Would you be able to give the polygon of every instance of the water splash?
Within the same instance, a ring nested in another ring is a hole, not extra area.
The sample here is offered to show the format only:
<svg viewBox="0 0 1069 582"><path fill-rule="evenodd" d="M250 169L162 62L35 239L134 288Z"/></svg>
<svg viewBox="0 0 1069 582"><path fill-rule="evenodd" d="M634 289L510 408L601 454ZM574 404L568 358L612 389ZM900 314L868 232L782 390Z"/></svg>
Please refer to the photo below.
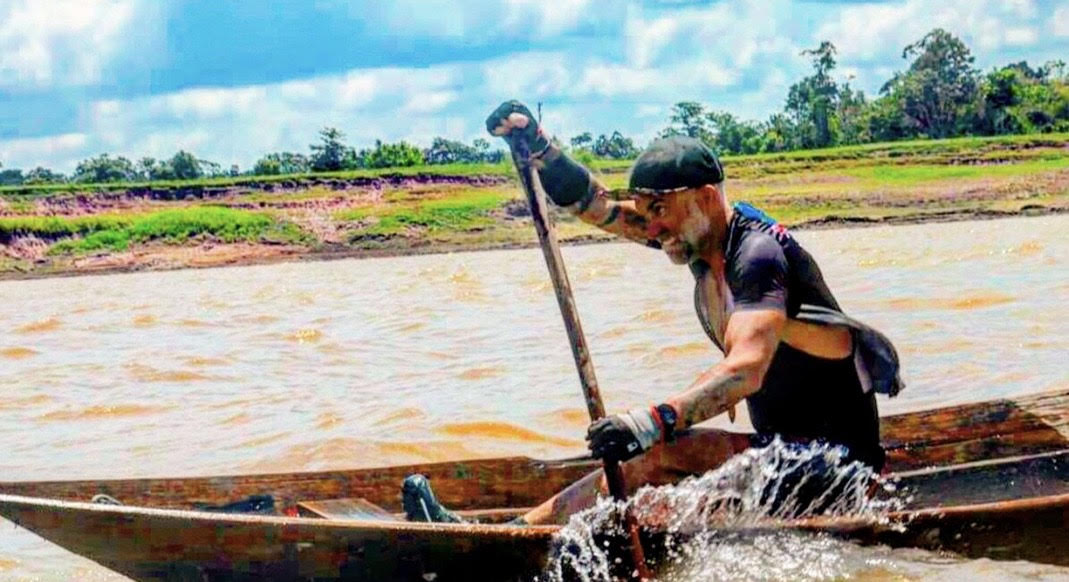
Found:
<svg viewBox="0 0 1069 582"><path fill-rule="evenodd" d="M556 537L554 551L542 579L547 581L580 580L584 582L608 582L613 580L613 565L621 560L608 549L626 537L622 525L625 512L631 512L644 529L664 533L656 543L658 582L754 579L781 579L826 580L846 577L860 566L833 548L850 544L827 536L789 530L781 527L786 520L820 516L839 516L886 522L888 512L901 508L905 501L895 496L895 486L861 463L844 458L845 449L816 443L808 445L787 444L777 439L766 447L749 449L704 475L688 478L675 485L642 488L631 498L620 503L604 497L594 507L574 515ZM884 495L871 495L874 489L883 491Z"/></svg>

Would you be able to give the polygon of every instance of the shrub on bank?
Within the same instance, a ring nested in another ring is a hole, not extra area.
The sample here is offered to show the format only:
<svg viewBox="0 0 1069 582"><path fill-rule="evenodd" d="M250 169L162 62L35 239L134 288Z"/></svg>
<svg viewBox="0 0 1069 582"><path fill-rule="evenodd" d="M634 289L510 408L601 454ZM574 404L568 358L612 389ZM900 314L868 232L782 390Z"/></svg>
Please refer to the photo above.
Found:
<svg viewBox="0 0 1069 582"><path fill-rule="evenodd" d="M49 216L26 216L0 217L0 243L7 244L13 237L23 235L34 235L40 238L48 240L80 235L86 235L99 231L111 229L119 229L127 227L133 221L133 216L123 215L103 214L73 217Z"/></svg>
<svg viewBox="0 0 1069 582"><path fill-rule="evenodd" d="M52 246L49 253L81 253L102 250L122 251L128 248L130 244L157 241L179 244L198 236L209 236L223 242L236 242L240 241L292 243L306 242L308 236L294 225L266 214L209 206L203 206L168 210L140 215L105 215L74 217L0 217L0 240L9 241L14 237L31 235L47 240L63 239Z"/></svg>

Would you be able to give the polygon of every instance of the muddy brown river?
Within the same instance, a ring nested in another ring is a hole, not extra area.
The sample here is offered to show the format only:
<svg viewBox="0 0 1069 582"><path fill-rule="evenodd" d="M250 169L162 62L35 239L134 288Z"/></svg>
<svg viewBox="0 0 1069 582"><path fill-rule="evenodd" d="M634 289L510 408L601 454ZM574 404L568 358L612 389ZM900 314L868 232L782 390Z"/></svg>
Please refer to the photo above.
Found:
<svg viewBox="0 0 1069 582"><path fill-rule="evenodd" d="M0 480L179 476L349 468L502 455L557 457L582 453L586 414L561 319L539 250L518 250L70 278L0 283L0 470ZM883 414L1069 387L1069 215L973 222L801 232L795 234L814 253L845 310L887 332L901 351L907 388L897 399L879 399ZM564 254L608 410L663 400L721 357L701 331L691 307L691 274L652 250L626 243L565 248ZM1022 562L965 560L923 552L837 545L829 547L848 563L847 577L860 580L1012 579L1069 580L1069 570ZM0 580L124 579L0 520ZM823 579L809 568L791 570L768 564L777 579ZM761 562L759 547L743 558Z"/></svg>

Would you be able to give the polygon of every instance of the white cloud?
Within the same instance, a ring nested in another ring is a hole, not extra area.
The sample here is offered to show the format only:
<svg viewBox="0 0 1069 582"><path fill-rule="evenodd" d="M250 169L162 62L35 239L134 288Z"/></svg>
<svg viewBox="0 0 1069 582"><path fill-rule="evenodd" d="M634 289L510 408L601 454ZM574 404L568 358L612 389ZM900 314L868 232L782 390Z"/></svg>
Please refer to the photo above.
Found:
<svg viewBox="0 0 1069 582"><path fill-rule="evenodd" d="M626 28L626 48L628 52L630 62L637 66L644 67L649 66L659 55L666 46L673 42L680 28L680 22L678 18L670 17L663 17L648 21L632 16L627 19Z"/></svg>
<svg viewBox="0 0 1069 582"><path fill-rule="evenodd" d="M661 96L669 98L680 93L730 87L739 81L738 73L728 68L693 59L673 66L664 66L653 68L639 68L616 64L593 64L587 67L578 83L573 90L573 94L580 95L592 94L607 97L622 95L632 95L644 97Z"/></svg>
<svg viewBox="0 0 1069 582"><path fill-rule="evenodd" d="M1004 38L1007 45L1016 46L1025 46L1035 44L1038 39L1038 33L1034 28L1028 27L1014 27L1006 30Z"/></svg>
<svg viewBox="0 0 1069 582"><path fill-rule="evenodd" d="M589 5L589 0L557 0L550 2L543 0L506 0L503 27L507 30L523 33L532 30L536 31L538 35L545 37L553 36L569 31L576 27L584 16Z"/></svg>
<svg viewBox="0 0 1069 582"><path fill-rule="evenodd" d="M739 0L732 2L720 2L707 6L682 8L667 14L661 13L647 18L641 9L633 8L628 12L624 38L631 63L640 66L663 65L675 61L701 59L713 65L741 68L749 67L758 56L798 51L791 43L784 40L785 29L792 19L792 6L784 0Z"/></svg>
<svg viewBox="0 0 1069 582"><path fill-rule="evenodd" d="M636 112L636 117L642 118L657 117L655 118L667 117L668 108L662 105L654 104L642 104L637 107Z"/></svg>
<svg viewBox="0 0 1069 582"><path fill-rule="evenodd" d="M665 81L661 72L653 69L642 69L613 64L597 64L589 67L583 72L582 78L577 87L581 93L590 92L600 96L611 97L624 94L637 94L646 93Z"/></svg>
<svg viewBox="0 0 1069 582"><path fill-rule="evenodd" d="M483 63L481 67L488 94L500 96L500 100L522 96L527 99L557 95L569 89L573 82L572 73L576 66L575 60L561 52L528 52L509 55Z"/></svg>
<svg viewBox="0 0 1069 582"><path fill-rule="evenodd" d="M58 159L64 159L84 153L84 149L89 140L87 135L82 133L70 133L61 135L32 138L25 138L0 141L0 161L19 160L18 167L29 169L37 166L56 167L52 164Z"/></svg>
<svg viewBox="0 0 1069 582"><path fill-rule="evenodd" d="M557 53L519 53L491 61L482 65L486 94L498 96L502 100L510 98L523 98L529 100L544 98L557 100L575 98L635 96L645 99L674 99L682 92L693 92L730 86L738 82L738 71L728 66L716 66L701 58L692 58L657 67L643 67Z"/></svg>
<svg viewBox="0 0 1069 582"><path fill-rule="evenodd" d="M409 113L426 114L438 112L456 100L458 95L457 91L449 90L419 92L410 96L402 108L402 111Z"/></svg>
<svg viewBox="0 0 1069 582"><path fill-rule="evenodd" d="M68 138L59 142L67 149L42 145L6 142L0 152L12 166L26 167L35 150L54 168L69 171L76 160L105 151L135 159L144 156L165 158L182 148L226 165L236 162L246 167L262 154L279 150L306 151L308 144L316 140L316 131L325 126L336 126L346 133L349 144L364 147L379 138L429 144L434 135L457 135L456 131L475 132L479 125L467 119L467 126L441 114L444 108L460 99L462 65L446 65L424 68L388 68L356 70L340 74L268 84L229 88L209 87L192 88L167 94L121 100L100 100L85 109L86 126L76 149ZM41 138L33 143L48 144L51 138Z"/></svg>
<svg viewBox="0 0 1069 582"><path fill-rule="evenodd" d="M1012 14L1020 18L1031 19L1037 15L1037 8L1034 0L1003 0L1000 7L1002 12Z"/></svg>
<svg viewBox="0 0 1069 582"><path fill-rule="evenodd" d="M615 65L610 68L591 68L580 87L588 87L602 95L632 94L674 102L683 99L715 100L728 88L734 88L742 83L747 74L772 66L800 71L807 65L797 56L801 49L788 36L793 19L792 10L799 9L784 0L735 0L699 6L685 6L669 11L647 11L635 5L628 9L623 39L629 66Z"/></svg>
<svg viewBox="0 0 1069 582"><path fill-rule="evenodd" d="M1006 45L1033 44L1036 39L1036 32L1028 26L1036 15L1036 6L1029 0L946 0L936 3L925 0L903 0L898 2L850 6L842 9L837 19L832 19L816 31L815 38L832 40L841 54L852 60L865 61L883 59L919 39L937 26L961 36L972 49L992 51Z"/></svg>
<svg viewBox="0 0 1069 582"><path fill-rule="evenodd" d="M344 2L338 0L334 3L346 6L352 18L372 22L380 22L391 36L416 37L460 40L467 44L487 44L506 38L547 38L572 31L591 16L592 0L558 0L551 2L540 0L394 0L390 2L360 3ZM598 8L603 10L610 6L609 2L601 1Z"/></svg>
<svg viewBox="0 0 1069 582"><path fill-rule="evenodd" d="M1055 9L1052 16L1050 25L1051 31L1056 37L1069 37L1069 1Z"/></svg>
<svg viewBox="0 0 1069 582"><path fill-rule="evenodd" d="M140 12L140 0L11 0L0 4L0 85L24 89L49 87L55 85L86 85L98 82L106 66L118 55L120 48L126 41L125 34L136 22Z"/></svg>
<svg viewBox="0 0 1069 582"><path fill-rule="evenodd" d="M265 97L265 87L246 87L242 88L195 88L153 99L148 103L156 115L171 116L186 119L203 118L207 119L220 117L237 113L253 106Z"/></svg>
<svg viewBox="0 0 1069 582"><path fill-rule="evenodd" d="M671 103L692 99L748 119L762 119L782 108L788 86L810 72L810 58L798 53L826 38L836 43L841 63L836 78L856 77L850 84L870 92L903 66L900 49L939 25L961 36L977 55L977 66L986 66L1037 54L1057 53L1069 32L1069 2L1056 8L1026 0L908 0L845 6L819 2L793 4L785 0L726 0L653 7L633 1L625 5L607 0L544 1L512 0L457 2L442 0L398 0L361 5L362 15L397 37L421 36L420 42L440 43L446 56L454 34L469 43L498 44L510 51L486 61L449 61L429 67L357 69L337 74L240 87L194 87L160 95L100 100L84 105L74 123L56 132L65 135L0 142L0 154L6 166L27 168L40 163L69 172L77 160L104 152L131 157L169 157L180 147L225 165L235 162L246 168L267 151L305 151L322 126L334 126L346 133L348 143L362 148L379 139L428 145L436 135L468 141L486 135L481 123L490 109L506 98L520 98L533 106L544 101L546 129L564 137L587 131L597 134L619 130L641 142L664 128ZM74 67L53 51L43 62L52 63L47 83L72 83ZM118 59L110 48L76 70L107 76ZM92 11L122 5L142 9L134 0L94 0ZM0 66L0 94L15 75L29 74ZM579 40L572 32L590 27L598 34ZM115 32L106 32L104 46L116 46ZM130 35L129 18L119 14L124 33ZM0 47L10 46L10 34L0 37ZM16 58L0 52L0 65ZM20 10L29 10L29 2L15 0ZM0 30L10 30L10 23L0 20Z"/></svg>

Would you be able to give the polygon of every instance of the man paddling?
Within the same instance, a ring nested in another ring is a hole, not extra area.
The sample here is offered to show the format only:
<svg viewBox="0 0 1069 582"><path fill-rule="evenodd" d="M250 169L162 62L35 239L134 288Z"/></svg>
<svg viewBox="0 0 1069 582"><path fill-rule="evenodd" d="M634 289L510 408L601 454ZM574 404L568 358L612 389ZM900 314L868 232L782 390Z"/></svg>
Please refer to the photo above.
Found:
<svg viewBox="0 0 1069 582"><path fill-rule="evenodd" d="M815 262L784 227L746 203L727 204L724 170L714 153L697 140L678 136L656 141L636 160L626 192L611 192L546 138L530 111L518 101L502 103L487 119L488 132L504 138L514 151L529 151L546 193L553 202L599 228L665 252L674 263L688 265L695 277L695 308L705 332L726 356L680 393L660 403L612 415L590 424L587 439L594 457L622 461L629 488L673 482L686 475L706 472L747 447L767 445L776 435L791 443L822 442L841 447L846 460L857 461L878 472L884 464L874 392L895 395L901 388L896 351L883 335L843 314ZM592 505L605 488L599 471L576 483L521 518L525 524L562 523L572 514ZM402 487L410 519L452 518L438 505L425 480L413 476ZM690 428L694 425L733 409L745 398L756 436Z"/></svg>

